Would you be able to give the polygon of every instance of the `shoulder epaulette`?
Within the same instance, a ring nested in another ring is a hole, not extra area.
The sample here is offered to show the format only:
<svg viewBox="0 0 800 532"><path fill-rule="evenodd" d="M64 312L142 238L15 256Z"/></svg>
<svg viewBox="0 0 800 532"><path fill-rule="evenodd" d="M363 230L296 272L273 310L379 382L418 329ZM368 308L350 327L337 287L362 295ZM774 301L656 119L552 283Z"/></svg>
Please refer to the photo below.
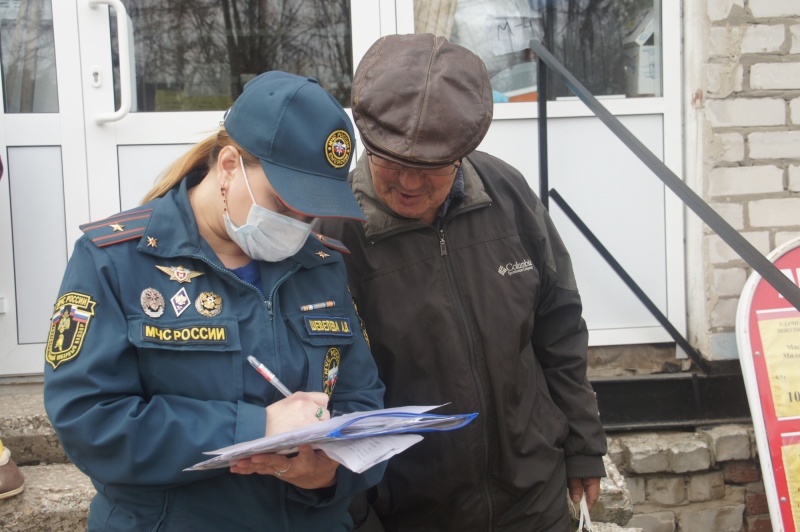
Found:
<svg viewBox="0 0 800 532"><path fill-rule="evenodd" d="M142 238L153 209L147 209L136 209L117 214L102 220L81 225L80 228L98 247L102 247L130 240Z"/></svg>
<svg viewBox="0 0 800 532"><path fill-rule="evenodd" d="M318 240L325 246L329 248L340 252L341 253L350 254L349 249L341 242L316 232L312 232L312 235Z"/></svg>

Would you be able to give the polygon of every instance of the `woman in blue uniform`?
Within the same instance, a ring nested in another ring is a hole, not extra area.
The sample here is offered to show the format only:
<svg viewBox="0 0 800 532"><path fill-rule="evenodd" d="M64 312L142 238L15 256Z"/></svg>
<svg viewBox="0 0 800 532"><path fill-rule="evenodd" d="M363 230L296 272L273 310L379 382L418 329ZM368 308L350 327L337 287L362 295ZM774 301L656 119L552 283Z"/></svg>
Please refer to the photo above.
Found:
<svg viewBox="0 0 800 532"><path fill-rule="evenodd" d="M45 402L48 415L70 459L91 478L98 492L90 507L89 530L348 530L353 525L346 511L353 494L379 482L382 465L356 475L320 452L303 446L296 456L262 455L227 469L184 472L186 468L209 457L201 453L328 419L330 413L381 409L383 390L346 283L346 275L337 244L309 231L314 217L364 218L346 182L352 147L352 125L340 105L312 79L281 72L267 72L250 81L226 115L223 128L175 162L140 207L85 226L69 262L53 312L45 364ZM250 354L267 366L293 394L285 397L249 365Z"/></svg>

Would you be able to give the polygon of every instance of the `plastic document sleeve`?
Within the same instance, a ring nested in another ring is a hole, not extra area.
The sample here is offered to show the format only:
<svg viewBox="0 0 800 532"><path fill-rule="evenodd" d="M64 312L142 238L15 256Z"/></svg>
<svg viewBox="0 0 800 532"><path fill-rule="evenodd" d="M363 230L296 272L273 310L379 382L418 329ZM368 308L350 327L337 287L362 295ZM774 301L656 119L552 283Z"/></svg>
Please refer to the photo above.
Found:
<svg viewBox="0 0 800 532"><path fill-rule="evenodd" d="M465 426L476 417L478 413L450 415L441 415L425 413L438 406L410 406L346 414L288 432L269 436L204 453L215 457L189 467L186 471L229 467L231 463L259 454L270 453L288 454L296 451L300 445L310 445L315 449L331 452L349 448L357 453L359 464L341 463L352 470L362 470L402 451L421 440L420 433L455 430Z"/></svg>

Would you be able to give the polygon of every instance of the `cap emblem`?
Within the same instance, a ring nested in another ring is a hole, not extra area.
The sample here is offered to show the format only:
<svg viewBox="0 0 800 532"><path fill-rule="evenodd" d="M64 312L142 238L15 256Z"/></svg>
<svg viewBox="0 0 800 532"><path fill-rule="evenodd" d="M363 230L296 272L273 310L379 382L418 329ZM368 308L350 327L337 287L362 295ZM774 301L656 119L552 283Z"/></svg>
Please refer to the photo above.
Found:
<svg viewBox="0 0 800 532"><path fill-rule="evenodd" d="M351 140L349 134L343 130L336 130L328 136L326 143L326 157L329 163L335 168L342 168L349 162L351 151Z"/></svg>

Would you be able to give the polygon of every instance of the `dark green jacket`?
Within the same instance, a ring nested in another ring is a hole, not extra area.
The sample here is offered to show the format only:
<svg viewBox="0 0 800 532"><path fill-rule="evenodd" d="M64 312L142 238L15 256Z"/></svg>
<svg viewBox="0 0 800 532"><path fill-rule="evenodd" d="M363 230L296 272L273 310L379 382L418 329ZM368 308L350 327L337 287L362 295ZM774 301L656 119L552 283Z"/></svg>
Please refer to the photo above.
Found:
<svg viewBox="0 0 800 532"><path fill-rule="evenodd" d="M386 407L413 404L445 404L441 413L480 413L470 425L456 431L426 435L424 440L391 460L373 505L388 530L554 530L566 526L566 477L604 477L602 459L607 447L594 394L586 378L587 332L569 255L541 203L518 171L488 154L475 152L463 163L466 199L447 216L441 232L419 221L398 217L377 200L364 156L349 178L368 222L325 220L320 226L323 233L341 240L353 253L345 257L351 288L386 390Z"/></svg>

